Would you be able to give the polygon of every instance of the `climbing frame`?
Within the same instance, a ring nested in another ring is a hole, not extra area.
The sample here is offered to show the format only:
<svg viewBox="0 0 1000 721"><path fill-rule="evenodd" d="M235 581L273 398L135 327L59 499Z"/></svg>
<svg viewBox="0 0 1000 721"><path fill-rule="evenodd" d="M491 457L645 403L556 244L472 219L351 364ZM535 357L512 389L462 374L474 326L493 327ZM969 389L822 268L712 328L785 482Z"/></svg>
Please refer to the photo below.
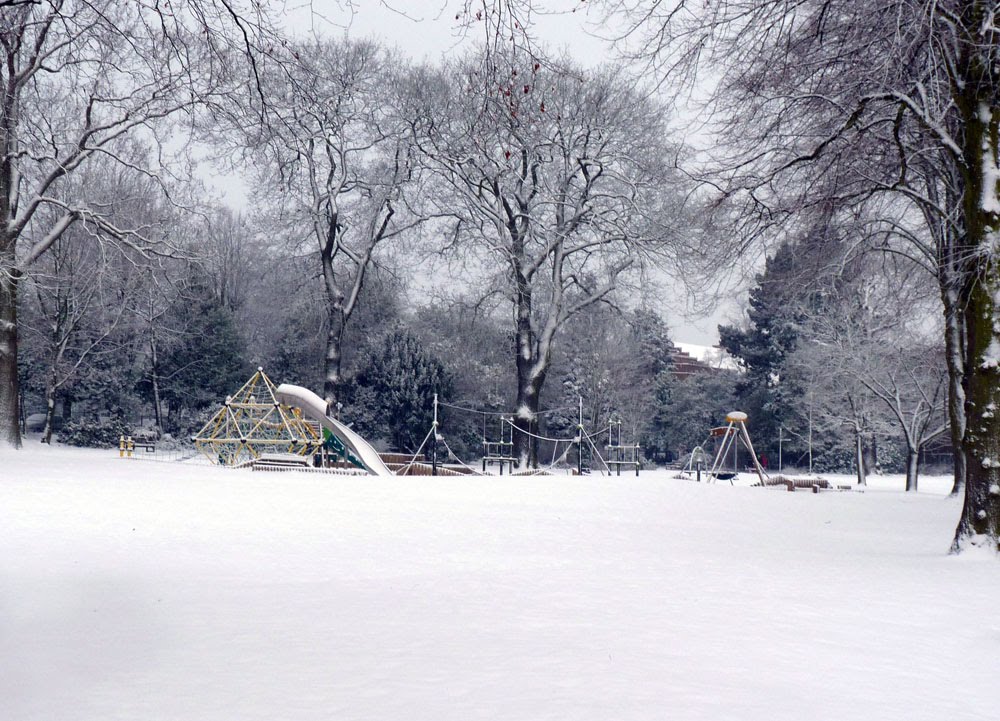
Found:
<svg viewBox="0 0 1000 721"><path fill-rule="evenodd" d="M300 411L278 402L275 393L276 387L260 367L256 372L236 393L227 397L223 406L192 439L196 447L214 463L227 466L237 466L256 460L264 453L288 453L303 456L313 455L324 443L319 427L302 418Z"/></svg>

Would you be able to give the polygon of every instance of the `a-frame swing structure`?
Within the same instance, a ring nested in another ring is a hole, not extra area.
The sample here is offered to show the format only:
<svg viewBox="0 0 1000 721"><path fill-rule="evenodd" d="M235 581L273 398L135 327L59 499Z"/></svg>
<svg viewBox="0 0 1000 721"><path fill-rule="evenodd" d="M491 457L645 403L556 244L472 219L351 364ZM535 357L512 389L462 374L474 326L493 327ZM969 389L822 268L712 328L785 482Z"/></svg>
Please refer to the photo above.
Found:
<svg viewBox="0 0 1000 721"><path fill-rule="evenodd" d="M741 441L749 453L755 470L760 480L761 485L765 484L766 474L761 465L754 449L746 426L747 414L739 411L732 411L726 415L727 426L712 429L712 436L722 437L708 476L712 480L729 480L732 485L738 469L734 468L732 473L723 470L729 451L734 450Z"/></svg>
<svg viewBox="0 0 1000 721"><path fill-rule="evenodd" d="M279 402L275 394L276 387L260 367L256 372L236 393L227 397L223 406L192 439L196 447L212 462L227 466L237 466L256 460L266 453L283 453L311 457L323 444L324 440L317 425L306 421L298 410Z"/></svg>

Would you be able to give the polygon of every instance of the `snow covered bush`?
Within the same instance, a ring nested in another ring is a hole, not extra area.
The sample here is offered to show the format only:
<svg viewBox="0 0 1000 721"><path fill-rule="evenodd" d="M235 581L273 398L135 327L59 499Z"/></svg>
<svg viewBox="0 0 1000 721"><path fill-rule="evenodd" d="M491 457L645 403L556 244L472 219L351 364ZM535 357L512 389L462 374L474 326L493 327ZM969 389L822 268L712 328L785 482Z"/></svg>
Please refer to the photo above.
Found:
<svg viewBox="0 0 1000 721"><path fill-rule="evenodd" d="M130 436L130 430L122 420L117 418L112 418L104 420L86 420L68 423L59 437L59 442L74 446L98 448L113 448L118 446L121 436Z"/></svg>

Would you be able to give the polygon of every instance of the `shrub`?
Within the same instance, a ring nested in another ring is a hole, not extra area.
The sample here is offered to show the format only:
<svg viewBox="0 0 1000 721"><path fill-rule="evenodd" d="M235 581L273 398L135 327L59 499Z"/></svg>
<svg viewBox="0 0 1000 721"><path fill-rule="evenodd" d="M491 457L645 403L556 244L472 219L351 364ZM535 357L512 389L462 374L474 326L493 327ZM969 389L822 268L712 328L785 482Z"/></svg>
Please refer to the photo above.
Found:
<svg viewBox="0 0 1000 721"><path fill-rule="evenodd" d="M128 436L130 432L126 424L121 419L111 418L104 420L86 420L68 423L59 436L59 442L74 446L100 448L117 448L122 435Z"/></svg>

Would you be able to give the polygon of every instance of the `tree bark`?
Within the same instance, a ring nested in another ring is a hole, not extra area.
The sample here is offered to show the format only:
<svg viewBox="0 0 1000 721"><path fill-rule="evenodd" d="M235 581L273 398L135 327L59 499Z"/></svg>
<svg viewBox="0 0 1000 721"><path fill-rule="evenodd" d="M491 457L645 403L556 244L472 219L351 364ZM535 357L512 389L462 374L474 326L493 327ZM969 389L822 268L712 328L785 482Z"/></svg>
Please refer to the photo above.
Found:
<svg viewBox="0 0 1000 721"><path fill-rule="evenodd" d="M13 259L4 257L0 261L0 442L16 448L21 447L21 434L19 422L19 384L17 355L18 349L17 296L19 275L14 266Z"/></svg>
<svg viewBox="0 0 1000 721"><path fill-rule="evenodd" d="M534 366L534 364L522 364L519 356L518 361L518 384L517 407L513 422L518 431L514 433L514 455L521 468L538 468L538 440L528 434L538 435L538 413L540 405L540 395L545 373L532 377L530 370L523 372L522 365Z"/></svg>
<svg viewBox="0 0 1000 721"><path fill-rule="evenodd" d="M341 393L342 379L342 348L344 332L342 321L342 314L334 308L330 313L324 362L324 399L327 403L329 408L335 407Z"/></svg>
<svg viewBox="0 0 1000 721"><path fill-rule="evenodd" d="M163 431L163 423L159 381L159 374L158 351L156 340L155 330L151 326L150 333L151 371L151 383L153 396L154 418L158 437Z"/></svg>
<svg viewBox="0 0 1000 721"><path fill-rule="evenodd" d="M958 552L968 541L1000 552L1000 306L1000 207L1000 178L997 168L1000 157L1000 106L991 91L989 53L971 52L966 61L964 84L956 101L964 121L963 145L966 181L963 209L973 265L966 277L962 292L966 336L965 411L966 425L962 444L967 466L964 504L952 549Z"/></svg>
<svg viewBox="0 0 1000 721"><path fill-rule="evenodd" d="M55 413L57 386L56 370L54 368L50 370L45 392L46 404L45 423L41 443L51 444Z"/></svg>
<svg viewBox="0 0 1000 721"><path fill-rule="evenodd" d="M906 492L916 492L918 488L919 454L919 448L908 446L907 450L906 473Z"/></svg>
<svg viewBox="0 0 1000 721"><path fill-rule="evenodd" d="M863 434L860 428L855 428L856 455L856 469L857 481L859 486L866 486L866 476L867 470L864 451L864 445Z"/></svg>
<svg viewBox="0 0 1000 721"><path fill-rule="evenodd" d="M327 221L325 242L321 245L320 256L327 302L328 326L324 364L324 382L323 395L328 407L328 413L332 411L338 401L342 388L342 347L346 326L354 308L353 302L345 303L345 293L338 282L337 273L334 263L341 231L338 212L332 211ZM359 284L363 281L365 268L359 266L355 284ZM361 287L357 287L353 296L355 299Z"/></svg>
<svg viewBox="0 0 1000 721"><path fill-rule="evenodd" d="M866 444L864 442L862 453L863 462L865 467L865 472L866 476L873 472L878 472L878 451L877 440L873 433L869 433Z"/></svg>
<svg viewBox="0 0 1000 721"><path fill-rule="evenodd" d="M967 466L963 443L966 425L964 376L965 372L965 349L963 343L964 336L963 327L964 319L950 284L943 284L942 293L945 321L945 331L946 361L949 387L948 400L949 429L954 463L954 478L951 495L957 495L965 489Z"/></svg>
<svg viewBox="0 0 1000 721"><path fill-rule="evenodd" d="M544 352L539 346L532 322L533 293L528 280L522 274L519 262L515 262L512 267L515 278L515 313L516 317L515 344L517 383L517 397L513 423L516 429L513 435L513 452L520 468L533 468L538 466L538 441L528 433L538 435L538 416L541 392L547 372L547 364Z"/></svg>
<svg viewBox="0 0 1000 721"><path fill-rule="evenodd" d="M995 263L990 263L989 274L994 277L972 284L966 312L969 363L966 375L965 401L966 428L962 443L964 453L967 460L964 506L956 533L954 550L958 550L963 541L974 536L990 539L988 543L996 550L1000 550L1000 410L1000 379L997 366L992 363L991 343L995 345L994 316L997 310L993 295L1000 285L997 281Z"/></svg>

